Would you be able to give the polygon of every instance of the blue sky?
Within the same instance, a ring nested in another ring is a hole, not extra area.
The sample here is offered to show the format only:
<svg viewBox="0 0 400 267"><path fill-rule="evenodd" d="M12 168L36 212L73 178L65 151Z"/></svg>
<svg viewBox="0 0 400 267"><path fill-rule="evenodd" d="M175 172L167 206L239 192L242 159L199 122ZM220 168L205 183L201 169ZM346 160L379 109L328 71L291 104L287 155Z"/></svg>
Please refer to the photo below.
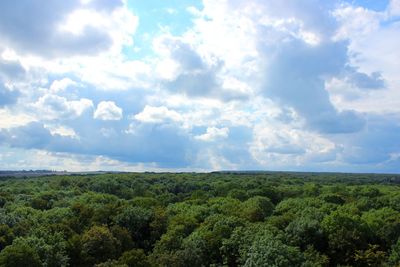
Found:
<svg viewBox="0 0 400 267"><path fill-rule="evenodd" d="M400 172L400 51L400 0L342 0L290 0L284 1L262 0L181 1L95 0L47 1L43 4L33 0L0 2L0 169L27 169L159 171L265 170L376 172Z"/></svg>

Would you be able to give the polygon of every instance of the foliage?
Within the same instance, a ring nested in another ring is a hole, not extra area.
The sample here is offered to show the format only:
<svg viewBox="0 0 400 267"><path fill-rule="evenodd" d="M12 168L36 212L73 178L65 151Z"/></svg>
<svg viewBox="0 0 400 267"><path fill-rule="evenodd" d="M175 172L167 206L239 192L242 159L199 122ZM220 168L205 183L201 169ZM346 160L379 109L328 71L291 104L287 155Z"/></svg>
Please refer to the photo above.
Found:
<svg viewBox="0 0 400 267"><path fill-rule="evenodd" d="M115 258L117 242L117 240L106 226L93 226L83 234L82 239L82 253L87 256L87 261L92 263L98 263L106 260L111 258L111 259Z"/></svg>
<svg viewBox="0 0 400 267"><path fill-rule="evenodd" d="M390 252L389 261L389 263L393 266L399 266L400 264L400 237L397 242L393 246Z"/></svg>
<svg viewBox="0 0 400 267"><path fill-rule="evenodd" d="M400 266L400 176L392 175L316 173L250 172L218 172L214 173L131 173L92 175L81 175L29 178L9 178L0 180L0 267L7 266L113 266L117 267L184 266L198 267L207 266L292 266L307 267L348 266Z"/></svg>
<svg viewBox="0 0 400 267"><path fill-rule="evenodd" d="M245 262L244 267L251 267L266 266L277 267L294 266L292 267L300 266L303 261L301 252L299 248L294 247L286 245L281 241L270 236L265 236L256 240L252 245L248 253L247 258Z"/></svg>
<svg viewBox="0 0 400 267"><path fill-rule="evenodd" d="M36 250L32 247L26 242L20 242L16 241L11 245L6 247L0 254L0 266L9 267L13 267L28 266L37 267L42 266L39 256Z"/></svg>

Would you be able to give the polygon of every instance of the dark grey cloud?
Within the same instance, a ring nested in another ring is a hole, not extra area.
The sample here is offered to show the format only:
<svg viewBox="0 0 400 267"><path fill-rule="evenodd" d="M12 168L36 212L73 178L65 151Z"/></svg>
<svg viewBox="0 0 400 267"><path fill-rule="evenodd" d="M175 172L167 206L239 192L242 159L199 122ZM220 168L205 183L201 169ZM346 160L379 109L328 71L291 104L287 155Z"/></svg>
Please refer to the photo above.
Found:
<svg viewBox="0 0 400 267"><path fill-rule="evenodd" d="M166 85L169 90L186 94L190 96L207 96L216 91L218 84L214 72L205 70L206 71L186 71L180 74L172 81L166 82Z"/></svg>
<svg viewBox="0 0 400 267"><path fill-rule="evenodd" d="M134 128L134 133L126 133L128 127L127 122L120 121L102 122L102 123L90 121L88 117L84 117L76 120L72 123L78 123L83 126L74 129L79 137L79 138L51 134L49 129L45 128L41 122L33 122L24 126L0 130L0 143L8 146L26 149L42 149L53 152L61 152L85 155L105 156L114 159L126 162L137 163L155 163L162 167L168 167L175 168L188 166L194 158L196 148L190 142L190 136L174 125L148 124L137 124Z"/></svg>
<svg viewBox="0 0 400 267"><path fill-rule="evenodd" d="M309 127L323 133L342 133L355 132L361 130L364 125L364 121L361 115L353 111L347 111L341 112L337 111L331 102L329 97L329 93L325 90L325 78L333 77L341 74L345 69L348 61L347 54L347 42L324 42L316 46L311 46L300 40L292 38L271 51L271 47L261 45L260 50L262 54L269 58L268 63L265 79L262 89L265 96L271 98L285 106L293 107L306 121ZM274 54L271 61L270 53Z"/></svg>
<svg viewBox="0 0 400 267"><path fill-rule="evenodd" d="M365 126L365 120L361 115L354 111L348 111L350 110L339 112L334 109L328 108L325 110L314 110L312 114L306 114L306 118L309 126L323 133L333 134L344 133L351 133L359 131Z"/></svg>
<svg viewBox="0 0 400 267"><path fill-rule="evenodd" d="M372 90L381 89L385 88L385 82L380 72L373 72L369 75L364 73L355 71L351 71L348 76L349 82L355 86L356 87L362 89Z"/></svg>
<svg viewBox="0 0 400 267"><path fill-rule="evenodd" d="M381 115L368 115L367 119L368 121L368 126L363 131L347 136L342 136L340 135L335 137L335 141L342 144L343 148L341 155L343 161L350 164L382 164L386 165L390 161L392 156L396 155L400 156L400 133L399 116L392 114L383 114ZM398 164L396 171L399 172L400 168Z"/></svg>
<svg viewBox="0 0 400 267"><path fill-rule="evenodd" d="M78 35L66 32L61 32L58 28L70 13L84 5L78 0L61 1L55 0L21 0L19 1L0 1L0 40L4 45L9 46L21 53L28 54L35 54L48 57L63 55L94 54L109 47L112 41L108 33L100 29L88 26ZM121 5L122 1L92 1L85 7L94 8L102 8L105 12L109 12L113 9Z"/></svg>
<svg viewBox="0 0 400 267"><path fill-rule="evenodd" d="M24 148L28 149L35 148L45 149L48 145L49 140L51 139L51 135L49 131L44 128L42 124L37 122L33 122L25 126L14 128L10 130L4 129L0 130L0 134L2 137L4 143L10 146Z"/></svg>
<svg viewBox="0 0 400 267"><path fill-rule="evenodd" d="M175 60L180 63L181 67L185 70L190 71L196 71L196 70L200 71L206 68L206 65L203 60L197 52L188 44L176 39L170 38L164 38L163 43L168 48L171 55L171 58Z"/></svg>
<svg viewBox="0 0 400 267"><path fill-rule="evenodd" d="M165 86L172 92L177 92L186 94L190 96L205 96L209 95L217 89L218 84L216 76L216 69L208 66L207 65L196 51L188 44L173 38L163 38L163 44L169 51L171 59L178 63L181 70L179 74L174 80L164 82Z"/></svg>

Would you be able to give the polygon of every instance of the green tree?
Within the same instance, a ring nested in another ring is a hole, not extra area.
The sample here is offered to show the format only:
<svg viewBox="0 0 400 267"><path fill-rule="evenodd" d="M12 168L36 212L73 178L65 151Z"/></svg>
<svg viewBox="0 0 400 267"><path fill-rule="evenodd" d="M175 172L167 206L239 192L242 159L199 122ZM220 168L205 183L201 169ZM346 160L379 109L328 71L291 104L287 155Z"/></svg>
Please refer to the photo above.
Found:
<svg viewBox="0 0 400 267"><path fill-rule="evenodd" d="M265 218L271 215L274 209L274 206L271 201L267 198L265 197L257 196L249 199L242 203L240 207L241 209L241 214L243 217L251 222L263 221Z"/></svg>
<svg viewBox="0 0 400 267"><path fill-rule="evenodd" d="M24 237L18 237L13 241L12 246L23 247L29 247L37 254L42 265L48 267L56 267L67 266L69 259L67 253L67 244L63 237L61 233L51 233L47 232L44 228L40 229L33 230L30 236Z"/></svg>
<svg viewBox="0 0 400 267"><path fill-rule="evenodd" d="M390 266L400 266L400 237L394 246L393 244L391 251L390 250L389 261Z"/></svg>
<svg viewBox="0 0 400 267"><path fill-rule="evenodd" d="M51 209L53 207L54 203L57 199L58 198L56 193L54 192L43 192L38 195L31 200L31 205L34 209L45 210Z"/></svg>
<svg viewBox="0 0 400 267"><path fill-rule="evenodd" d="M36 250L32 247L26 242L20 242L16 241L11 245L2 250L0 254L0 266L5 267L19 267L23 266L38 267L42 266L39 256Z"/></svg>
<svg viewBox="0 0 400 267"><path fill-rule="evenodd" d="M128 229L132 236L133 240L141 245L146 245L145 241L149 239L150 235L150 224L153 218L153 213L151 209L140 207L128 207L115 217L115 222L119 225Z"/></svg>
<svg viewBox="0 0 400 267"><path fill-rule="evenodd" d="M241 201L245 201L248 197L248 196L245 190L241 189L231 189L233 190L229 191L228 196L229 197L237 199Z"/></svg>
<svg viewBox="0 0 400 267"><path fill-rule="evenodd" d="M7 246L11 244L14 238L14 234L11 228L7 225L0 225L0 251L1 251Z"/></svg>
<svg viewBox="0 0 400 267"><path fill-rule="evenodd" d="M100 264L95 264L94 267L128 267L128 265L119 263L117 260L107 260L106 262L98 263Z"/></svg>
<svg viewBox="0 0 400 267"><path fill-rule="evenodd" d="M386 258L386 253L380 249L381 248L377 245L368 245L368 248L365 250L357 250L355 253L355 262L356 262L358 266L382 266L383 263Z"/></svg>
<svg viewBox="0 0 400 267"><path fill-rule="evenodd" d="M337 210L324 218L321 224L324 234L328 237L329 250L328 252L332 259L333 259L338 263L350 264L354 263L354 255L356 250L362 250L366 248L369 234L368 230L361 220L359 216L351 214L341 210Z"/></svg>
<svg viewBox="0 0 400 267"><path fill-rule="evenodd" d="M272 226L266 223L255 223L242 226L236 227L233 231L231 235L228 239L223 240L222 245L220 249L222 253L223 257L223 261L225 265L232 266L241 266L245 264L249 256L250 251L254 244L253 250L254 254L252 260L247 264L254 263L256 254L260 252L259 248L264 242L259 240L275 240L280 244L284 244L284 237L283 232ZM258 245L254 245L257 243Z"/></svg>
<svg viewBox="0 0 400 267"><path fill-rule="evenodd" d="M280 240L270 235L267 235L256 238L249 250L247 258L245 262L244 267L257 267L261 266L276 267L285 267L289 266L293 267L300 266L304 260L300 250L296 247L289 246L285 244Z"/></svg>
<svg viewBox="0 0 400 267"><path fill-rule="evenodd" d="M150 264L145 253L142 249L132 249L132 250L124 252L120 258L118 259L118 263L127 265L129 267L150 267Z"/></svg>
<svg viewBox="0 0 400 267"><path fill-rule="evenodd" d="M89 263L99 263L107 260L108 259L114 259L116 256L116 251L117 241L112 234L109 229L105 226L93 226L83 234L82 241L82 251L86 258Z"/></svg>
<svg viewBox="0 0 400 267"><path fill-rule="evenodd" d="M305 260L301 266L304 267L328 267L329 265L329 260L328 256L324 255L317 251L314 247L310 246L308 246L306 250L305 250L303 254L304 256L304 260Z"/></svg>
<svg viewBox="0 0 400 267"><path fill-rule="evenodd" d="M110 228L111 234L115 237L117 241L117 245L116 247L118 254L120 254L125 251L132 249L134 245L134 243L128 230L128 229L125 228L118 225L115 225Z"/></svg>
<svg viewBox="0 0 400 267"><path fill-rule="evenodd" d="M294 245L299 247L304 250L311 245L321 250L326 249L327 245L327 241L324 235L323 231L321 227L321 223L326 213L321 212L319 209L310 207L305 209L298 213L296 218L291 222L289 224L285 229L287 236L288 242Z"/></svg>
<svg viewBox="0 0 400 267"><path fill-rule="evenodd" d="M394 210L388 207L386 207L377 210L373 209L362 214L362 220L367 224L370 229L370 232L376 237L377 241L380 245L386 249L390 248L397 240L400 235L400 212Z"/></svg>
<svg viewBox="0 0 400 267"><path fill-rule="evenodd" d="M221 253L221 248L224 240L229 239L232 233L237 227L245 225L245 220L232 216L227 216L219 214L215 214L208 217L191 235L184 239L181 248L178 254L182 256L185 260L185 262L191 262L190 266L208 266L212 264L223 264L223 257Z"/></svg>

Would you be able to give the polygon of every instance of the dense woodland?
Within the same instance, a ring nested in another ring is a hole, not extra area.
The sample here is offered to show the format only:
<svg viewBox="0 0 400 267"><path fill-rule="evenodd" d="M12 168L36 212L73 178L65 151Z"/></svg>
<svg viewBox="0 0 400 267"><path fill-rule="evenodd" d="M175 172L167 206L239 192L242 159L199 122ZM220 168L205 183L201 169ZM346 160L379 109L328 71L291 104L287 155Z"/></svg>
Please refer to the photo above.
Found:
<svg viewBox="0 0 400 267"><path fill-rule="evenodd" d="M173 174L163 173L138 173L26 178L1 178L0 187L0 266L130 266L247 266L400 266L400 176L392 175L289 173L228 173L188 173Z"/></svg>

